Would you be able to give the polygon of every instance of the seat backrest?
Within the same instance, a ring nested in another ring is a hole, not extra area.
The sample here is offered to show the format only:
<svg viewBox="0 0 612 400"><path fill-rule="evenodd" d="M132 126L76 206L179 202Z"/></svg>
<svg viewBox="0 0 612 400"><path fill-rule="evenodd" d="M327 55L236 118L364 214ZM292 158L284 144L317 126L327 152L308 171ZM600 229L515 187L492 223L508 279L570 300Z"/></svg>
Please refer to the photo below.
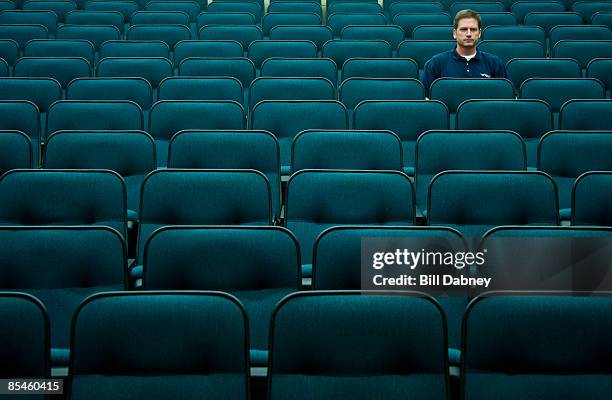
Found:
<svg viewBox="0 0 612 400"><path fill-rule="evenodd" d="M200 77L204 76L217 77L232 77L238 79L244 88L250 87L251 82L255 79L256 73L255 66L252 61L247 58L194 58L190 57L183 60L179 66L179 76L191 76Z"/></svg>
<svg viewBox="0 0 612 400"><path fill-rule="evenodd" d="M466 78L439 78L432 83L429 92L429 99L442 101L448 108L451 113L456 113L459 106L463 101L470 99L514 99L514 89L512 83L507 79L500 79L496 78L492 79Z"/></svg>
<svg viewBox="0 0 612 400"><path fill-rule="evenodd" d="M539 26L520 26L488 26L483 30L482 35L483 39L488 40L529 40L536 41L544 45L545 43L545 31Z"/></svg>
<svg viewBox="0 0 612 400"><path fill-rule="evenodd" d="M161 41L130 41L120 40L118 41L108 41L103 44L100 49L100 59L120 57L123 58L131 57L138 58L149 57L164 58L169 59L170 50L167 44Z"/></svg>
<svg viewBox="0 0 612 400"><path fill-rule="evenodd" d="M148 80L152 87L156 89L161 81L165 78L173 75L173 66L169 59L157 57L116 57L108 57L100 60L97 65L96 70L96 76L101 77L140 77Z"/></svg>
<svg viewBox="0 0 612 400"><path fill-rule="evenodd" d="M139 6L136 2L127 0L87 0L84 5L84 10L93 11L107 11L118 12L123 15L126 22L129 23L133 14L139 10Z"/></svg>
<svg viewBox="0 0 612 400"><path fill-rule="evenodd" d="M479 44L478 49L496 55L505 63L514 58L545 58L545 49L543 44L537 41L529 40L484 40Z"/></svg>
<svg viewBox="0 0 612 400"><path fill-rule="evenodd" d="M258 102L265 100L335 100L335 89L332 83L324 78L292 78L270 77L258 77L251 84L249 96L249 109L252 110Z"/></svg>
<svg viewBox="0 0 612 400"><path fill-rule="evenodd" d="M572 25L568 26L560 25L552 28L550 32L550 47L553 48L559 41L566 40L612 40L612 30L606 26L602 25Z"/></svg>
<svg viewBox="0 0 612 400"><path fill-rule="evenodd" d="M92 43L86 40L78 39L35 39L28 42L24 50L24 57L78 57L86 59L93 66L95 49Z"/></svg>
<svg viewBox="0 0 612 400"><path fill-rule="evenodd" d="M15 41L11 39L1 39L3 35L2 31L2 27L0 27L0 56L8 65L13 65L18 58L19 54L19 44Z"/></svg>
<svg viewBox="0 0 612 400"><path fill-rule="evenodd" d="M242 2L226 1L218 1L214 4L209 4L207 10L209 12L246 12L254 15L256 21L258 24L261 20L263 15L263 3L251 2L246 1Z"/></svg>
<svg viewBox="0 0 612 400"><path fill-rule="evenodd" d="M3 174L8 171L14 169L22 169L33 168L34 165L33 158L32 142L26 134L20 131L10 130L0 130L0 174ZM36 163L38 165L38 159Z"/></svg>
<svg viewBox="0 0 612 400"><path fill-rule="evenodd" d="M89 62L83 58L74 57L56 58L34 57L21 57L15 64L13 73L15 77L29 77L36 78L49 77L56 80L65 88L69 82L76 78L83 77L90 77L92 72Z"/></svg>
<svg viewBox="0 0 612 400"><path fill-rule="evenodd" d="M519 23L524 23L524 19L527 14L531 12L561 12L565 11L565 7L562 2L554 1L519 1L512 4L510 10L514 15L516 19Z"/></svg>
<svg viewBox="0 0 612 400"><path fill-rule="evenodd" d="M517 25L518 23L515 17L512 13L508 12L480 12L482 23L482 27L484 28L488 26L495 25Z"/></svg>
<svg viewBox="0 0 612 400"><path fill-rule="evenodd" d="M190 18L187 13L180 11L137 11L132 17L132 25L176 25L189 26ZM143 36L146 32L139 32ZM174 36L174 31L170 36Z"/></svg>
<svg viewBox="0 0 612 400"><path fill-rule="evenodd" d="M413 29L412 39L420 41L425 40L432 40L437 41L442 40L442 41L451 39L452 37L453 25L419 25Z"/></svg>
<svg viewBox="0 0 612 400"><path fill-rule="evenodd" d="M573 11L579 13L583 18L585 24L589 23L594 14L598 12L612 12L612 6L604 1L578 1L574 3L573 2L572 7Z"/></svg>
<svg viewBox="0 0 612 400"><path fill-rule="evenodd" d="M325 43L333 38L333 34L331 28L327 26L317 25L289 25L285 26L276 26L270 29L270 40L307 40L316 44L320 51Z"/></svg>
<svg viewBox="0 0 612 400"><path fill-rule="evenodd" d="M314 26L321 25L321 16L320 14L305 12L293 12L289 13L271 12L267 12L262 21L262 28L264 36L270 36L270 30L276 26L287 25L312 25Z"/></svg>
<svg viewBox="0 0 612 400"><path fill-rule="evenodd" d="M579 64L573 59L559 59L541 58L531 59L517 58L509 61L506 66L508 75L518 90L526 79L533 78L581 78L581 69Z"/></svg>
<svg viewBox="0 0 612 400"><path fill-rule="evenodd" d="M196 22L197 17L201 12L203 7L206 8L206 4L199 4L199 2L191 1L179 1L171 0L169 1L150 1L146 3L144 10L148 11L161 12L182 12L188 15L191 23ZM141 5L141 9L143 8Z"/></svg>
<svg viewBox="0 0 612 400"><path fill-rule="evenodd" d="M293 40L255 40L248 47L248 57L254 64L257 69L261 68L262 63L267 59L273 57L311 58L317 57L317 48L315 44L311 42L302 40L301 41Z"/></svg>
<svg viewBox="0 0 612 400"><path fill-rule="evenodd" d="M250 26L246 25L205 25L199 31L199 39L208 40L234 40L238 42L246 49L254 41L263 39L262 29L254 25Z"/></svg>
<svg viewBox="0 0 612 400"><path fill-rule="evenodd" d="M66 100L105 100L114 101L127 100L132 101L138 105L142 110L150 110L153 96L151 84L145 78L78 78L70 82L66 90Z"/></svg>
<svg viewBox="0 0 612 400"><path fill-rule="evenodd" d="M417 62L419 69L423 69L427 61L433 56L441 52L450 50L457 42L450 40L408 40L401 42L398 48L398 57L405 58L410 58Z"/></svg>
<svg viewBox="0 0 612 400"><path fill-rule="evenodd" d="M424 99L425 94L425 90L421 82L415 79L377 78L350 78L343 81L339 88L339 99L349 110L353 110L361 102L367 100L419 100Z"/></svg>
<svg viewBox="0 0 612 400"><path fill-rule="evenodd" d="M391 48L390 44L384 41L376 40L369 41L355 40L330 40L323 45L322 52L322 56L333 60L339 68L350 58L360 57L365 58L391 58Z"/></svg>
<svg viewBox="0 0 612 400"><path fill-rule="evenodd" d="M124 15L117 11L98 11L74 10L67 13L65 19L66 24L75 25L108 25L115 26L122 34L125 26L125 19Z"/></svg>
<svg viewBox="0 0 612 400"><path fill-rule="evenodd" d="M523 82L520 89L520 99L539 99L548 103L554 113L558 113L565 102L574 99L605 99L605 88L597 79L583 78L530 78Z"/></svg>
<svg viewBox="0 0 612 400"><path fill-rule="evenodd" d="M610 129L612 121L612 115L609 110L612 110L612 102L608 100L570 100L561 107L559 115L559 129L568 130L606 130Z"/></svg>
<svg viewBox="0 0 612 400"><path fill-rule="evenodd" d="M418 79L418 65L412 59L404 58L351 58L345 62L342 68L342 79L355 78L359 77L366 78L409 78Z"/></svg>
<svg viewBox="0 0 612 400"><path fill-rule="evenodd" d="M165 78L160 84L158 94L159 100L228 100L237 102L242 104L244 100L243 93L243 87L238 79L230 77L180 77L176 76Z"/></svg>
<svg viewBox="0 0 612 400"><path fill-rule="evenodd" d="M402 13L396 14L393 18L393 24L400 26L406 33L407 38L411 37L414 29L415 28L420 25L451 25L452 23L451 19L448 13L439 12L435 13Z"/></svg>
<svg viewBox="0 0 612 400"><path fill-rule="evenodd" d="M559 25L582 25L583 21L580 15L574 12L529 12L524 18L525 25L532 26L540 26L543 30L548 38L552 28Z"/></svg>
<svg viewBox="0 0 612 400"><path fill-rule="evenodd" d="M351 24L343 27L340 34L341 39L348 40L382 40L386 41L391 45L392 49L397 49L398 45L405 39L405 33L401 27L394 25L373 25ZM374 3L362 3L365 4L376 4Z"/></svg>
<svg viewBox="0 0 612 400"><path fill-rule="evenodd" d="M58 22L58 17L55 12L48 10L5 10L0 12L0 24L35 24L44 26L50 35L55 35Z"/></svg>
<svg viewBox="0 0 612 400"><path fill-rule="evenodd" d="M307 58L303 59L285 58L268 58L261 64L261 77L319 77L327 79L336 87L337 77L337 66L333 60L326 58Z"/></svg>
<svg viewBox="0 0 612 400"><path fill-rule="evenodd" d="M182 61L190 57L206 57L219 58L228 57L232 58L241 57L245 54L241 44L235 41L229 40L222 41L190 40L186 40L176 43L174 50L174 62L175 66L180 65Z"/></svg>
<svg viewBox="0 0 612 400"><path fill-rule="evenodd" d="M595 59L590 61L587 67L586 76L590 78L595 78L602 82L607 90L612 90L612 57L607 59Z"/></svg>
<svg viewBox="0 0 612 400"><path fill-rule="evenodd" d="M45 26L38 24L0 24L0 39L7 40L11 40L18 44L19 48L23 49L30 40L35 39L48 39L49 35L47 28ZM10 54L14 55L11 50ZM6 47L6 44L2 47ZM16 54L15 59L16 61Z"/></svg>
<svg viewBox="0 0 612 400"><path fill-rule="evenodd" d="M52 11L56 14L58 18L58 22L62 23L65 21L65 17L68 12L72 11L77 9L77 5L75 1L59 0L28 0L23 3L22 8L24 10L48 10Z"/></svg>
<svg viewBox="0 0 612 400"><path fill-rule="evenodd" d="M612 226L612 214L609 206L612 195L611 189L612 187L612 172L588 172L580 176L575 183L572 192L572 208L571 225L589 225Z"/></svg>
<svg viewBox="0 0 612 400"><path fill-rule="evenodd" d="M269 4L268 9L267 8L268 13L277 12L283 13L300 12L313 13L322 16L322 8L321 4L317 2L305 1L296 1L288 2L282 1L274 2L274 1Z"/></svg>
<svg viewBox="0 0 612 400"><path fill-rule="evenodd" d="M40 124L39 111L36 105L30 101L8 101L0 100L0 130L13 130L22 132L27 136L32 144L33 153L32 158L34 165L38 165L38 151L40 144Z"/></svg>
<svg viewBox="0 0 612 400"><path fill-rule="evenodd" d="M175 44L183 40L188 40L192 37L189 28L184 25L163 25L132 25L127 32L127 40L160 40L166 43L171 49L174 48Z"/></svg>
<svg viewBox="0 0 612 400"><path fill-rule="evenodd" d="M109 40L117 40L121 39L121 33L119 29L112 25L103 25L99 26L87 25L66 25L59 26L56 37L59 39L71 39L88 40L93 44L96 50L99 50L103 43Z"/></svg>
<svg viewBox="0 0 612 400"><path fill-rule="evenodd" d="M597 58L602 58L609 57L612 52L612 40L561 40L554 45L552 53L553 57L558 58L573 58L579 63L582 69L585 69L590 61Z"/></svg>
<svg viewBox="0 0 612 400"><path fill-rule="evenodd" d="M337 12L328 16L327 20L327 24L332 30L334 37L339 37L344 27L351 25L377 25L384 26L386 23L386 17L381 13L377 14L359 13L353 13L355 12L347 13Z"/></svg>
<svg viewBox="0 0 612 400"><path fill-rule="evenodd" d="M31 78L9 77L0 78L0 100L12 100L17 98L21 100L25 100L31 102L36 105L41 113L46 113L49 107L56 101L61 100L62 96L62 89L60 83L52 78Z"/></svg>

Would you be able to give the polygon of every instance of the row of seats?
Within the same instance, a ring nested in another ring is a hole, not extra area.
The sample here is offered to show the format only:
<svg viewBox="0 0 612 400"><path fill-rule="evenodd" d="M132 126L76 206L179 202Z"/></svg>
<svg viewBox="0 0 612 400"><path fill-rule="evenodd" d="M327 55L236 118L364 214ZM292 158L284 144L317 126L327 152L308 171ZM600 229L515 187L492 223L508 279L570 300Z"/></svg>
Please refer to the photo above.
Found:
<svg viewBox="0 0 612 400"><path fill-rule="evenodd" d="M244 306L235 297L219 292L146 292L142 293L105 293L88 298L79 307L73 322L72 356L67 389L69 399L136 398L173 398L198 399L204 393L239 399L249 399L249 378L247 358L249 329ZM270 356L267 398L275 399L337 398L339 393L356 398L382 397L392 399L404 398L407 392L424 399L448 399L450 392L445 328L447 321L438 303L430 297L412 292L363 294L351 291L299 293L284 298L275 309L271 321ZM608 316L612 302L608 296L565 296L550 294L510 294L502 292L476 298L467 308L463 323L464 333L461 379L462 398L479 400L494 397L504 399L536 395L540 398L551 398L570 393L595 399L606 399L610 389L606 366L609 353L607 338L612 332ZM0 301L2 320L3 352L10 352L14 364L7 376L47 376L48 320L43 306L32 296L2 293Z"/></svg>

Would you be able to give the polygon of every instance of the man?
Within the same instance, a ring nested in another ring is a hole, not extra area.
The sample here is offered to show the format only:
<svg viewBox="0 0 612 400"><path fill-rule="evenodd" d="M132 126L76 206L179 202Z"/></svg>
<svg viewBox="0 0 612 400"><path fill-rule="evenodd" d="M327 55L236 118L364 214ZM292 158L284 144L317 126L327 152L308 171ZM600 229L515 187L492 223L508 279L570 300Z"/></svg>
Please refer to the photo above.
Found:
<svg viewBox="0 0 612 400"><path fill-rule="evenodd" d="M453 38L458 42L454 49L433 56L425 65L423 83L427 91L435 79L443 77L468 78L506 78L506 69L500 58L495 55L477 50L477 44L481 34L481 17L477 12L468 9L458 12L454 19Z"/></svg>

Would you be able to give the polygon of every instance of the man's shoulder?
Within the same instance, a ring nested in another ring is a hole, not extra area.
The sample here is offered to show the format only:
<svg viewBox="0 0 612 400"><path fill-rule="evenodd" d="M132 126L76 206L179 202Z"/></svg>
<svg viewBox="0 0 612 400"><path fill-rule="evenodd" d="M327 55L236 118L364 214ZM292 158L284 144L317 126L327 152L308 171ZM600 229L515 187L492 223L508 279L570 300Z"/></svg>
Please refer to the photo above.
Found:
<svg viewBox="0 0 612 400"><path fill-rule="evenodd" d="M435 63L444 62L450 59L454 56L454 49L438 53L431 57L430 61Z"/></svg>
<svg viewBox="0 0 612 400"><path fill-rule="evenodd" d="M492 53L490 53L478 50L480 58L487 61L496 63L503 64L503 62L500 57Z"/></svg>

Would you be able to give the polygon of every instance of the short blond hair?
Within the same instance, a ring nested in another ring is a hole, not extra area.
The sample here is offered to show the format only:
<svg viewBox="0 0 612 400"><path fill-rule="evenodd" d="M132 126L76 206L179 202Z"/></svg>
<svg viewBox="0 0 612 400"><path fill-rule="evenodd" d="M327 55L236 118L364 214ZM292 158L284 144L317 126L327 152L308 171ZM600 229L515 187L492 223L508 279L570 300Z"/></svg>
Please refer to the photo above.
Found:
<svg viewBox="0 0 612 400"><path fill-rule="evenodd" d="M454 19L454 29L457 29L459 22L461 19L472 18L476 20L478 24L478 28L481 29L481 23L482 23L480 14L473 10L469 9L466 9L459 11L456 15Z"/></svg>

